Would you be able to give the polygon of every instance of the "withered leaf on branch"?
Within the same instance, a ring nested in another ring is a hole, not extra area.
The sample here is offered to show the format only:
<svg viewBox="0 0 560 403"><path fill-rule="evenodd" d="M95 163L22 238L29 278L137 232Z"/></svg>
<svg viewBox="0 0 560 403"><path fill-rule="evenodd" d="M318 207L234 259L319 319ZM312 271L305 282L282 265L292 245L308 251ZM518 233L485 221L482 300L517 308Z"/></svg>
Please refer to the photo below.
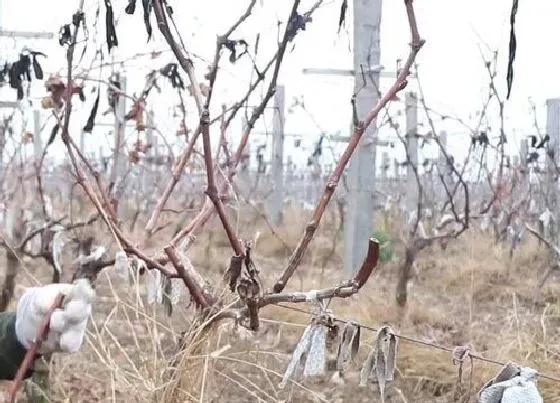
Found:
<svg viewBox="0 0 560 403"><path fill-rule="evenodd" d="M45 77L44 76L43 70L38 60L37 61L37 56L41 56L46 57L45 53L33 51L31 52L30 52L32 56L32 61L34 73L36 79L41 80Z"/></svg>
<svg viewBox="0 0 560 403"><path fill-rule="evenodd" d="M240 256L231 256L230 264L224 276L226 281L228 281L229 287L232 292L234 292L236 287L237 282L241 273L242 267L243 258Z"/></svg>
<svg viewBox="0 0 560 403"><path fill-rule="evenodd" d="M66 45L71 43L71 36L72 36L70 28L70 24L66 24L62 26L61 27L59 31L59 44L62 46Z"/></svg>
<svg viewBox="0 0 560 403"><path fill-rule="evenodd" d="M145 130L144 115L146 104L145 100L142 98L138 98L134 103L130 111L125 115L124 120L135 120L136 124L136 128L139 132Z"/></svg>
<svg viewBox="0 0 560 403"><path fill-rule="evenodd" d="M125 12L130 15L134 14L136 7L136 0L128 0L128 4L125 9Z"/></svg>
<svg viewBox="0 0 560 403"><path fill-rule="evenodd" d="M516 57L517 43L515 28L515 24L516 16L518 9L518 0L513 0L512 8L510 15L510 31L509 48L509 52L507 70L507 100L510 97L513 80L513 64Z"/></svg>
<svg viewBox="0 0 560 403"><path fill-rule="evenodd" d="M338 31L340 34L341 27L344 25L347 11L348 5L347 0L343 0L341 7L339 18Z"/></svg>
<svg viewBox="0 0 560 403"><path fill-rule="evenodd" d="M306 24L311 21L311 17L303 15L297 13L289 20L286 34L288 39L288 42L292 42L299 30L306 30Z"/></svg>
<svg viewBox="0 0 560 403"><path fill-rule="evenodd" d="M57 134L60 127L60 126L58 123L52 128L51 133L46 146L48 147L49 146L53 143L55 139Z"/></svg>
<svg viewBox="0 0 560 403"><path fill-rule="evenodd" d="M248 50L248 45L246 41L242 39L240 40L227 40L223 42L223 46L225 46L230 52L229 62L234 63L238 60L245 54L247 54ZM243 51L239 54L237 54L237 46L242 46L244 47Z"/></svg>
<svg viewBox="0 0 560 403"><path fill-rule="evenodd" d="M152 1L150 0L142 0L143 8L143 14L144 22L148 36L148 42L151 38L152 34L152 28L150 19L153 6Z"/></svg>
<svg viewBox="0 0 560 403"><path fill-rule="evenodd" d="M95 123L95 119L98 111L99 102L100 98L100 92L98 87L97 96L93 106L91 110L86 124L83 128L83 131L87 133L91 133Z"/></svg>
<svg viewBox="0 0 560 403"><path fill-rule="evenodd" d="M27 131L23 133L22 139L24 143L30 143L33 139L33 133Z"/></svg>
<svg viewBox="0 0 560 403"><path fill-rule="evenodd" d="M143 12L143 19L147 34L148 34L148 42L151 38L152 34L152 28L150 19L153 6L152 0L142 0ZM128 0L128 4L125 8L125 13L129 15L134 15L136 8L136 0Z"/></svg>
<svg viewBox="0 0 560 403"><path fill-rule="evenodd" d="M116 32L113 9L112 5L110 0L105 0L106 12L106 35L107 47L110 54L112 47L118 46L118 40Z"/></svg>
<svg viewBox="0 0 560 403"><path fill-rule="evenodd" d="M176 63L169 63L161 69L160 68L160 73L171 81L172 87L175 88L185 89L183 81L178 71L178 67Z"/></svg>

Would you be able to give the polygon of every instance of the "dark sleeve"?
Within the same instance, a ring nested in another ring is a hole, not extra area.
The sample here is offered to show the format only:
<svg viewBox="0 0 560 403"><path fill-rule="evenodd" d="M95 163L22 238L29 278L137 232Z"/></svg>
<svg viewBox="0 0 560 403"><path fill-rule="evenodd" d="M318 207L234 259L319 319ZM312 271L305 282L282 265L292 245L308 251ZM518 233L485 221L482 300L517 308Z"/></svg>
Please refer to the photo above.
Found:
<svg viewBox="0 0 560 403"><path fill-rule="evenodd" d="M0 315L0 380L11 380L15 377L16 373L26 354L26 349L17 339L15 331L16 313L14 312L2 312ZM26 374L25 379L31 376L33 371L29 370Z"/></svg>

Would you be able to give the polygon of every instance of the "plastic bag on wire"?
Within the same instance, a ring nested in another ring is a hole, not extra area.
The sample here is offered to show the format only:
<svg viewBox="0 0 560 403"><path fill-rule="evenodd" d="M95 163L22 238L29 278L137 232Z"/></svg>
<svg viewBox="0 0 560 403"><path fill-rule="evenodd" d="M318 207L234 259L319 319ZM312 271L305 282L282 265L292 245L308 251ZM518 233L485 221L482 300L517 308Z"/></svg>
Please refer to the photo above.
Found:
<svg viewBox="0 0 560 403"><path fill-rule="evenodd" d="M536 380L538 375L536 370L524 367L520 367L513 363L507 363L496 377L486 383L483 388L479 391L477 401L479 403L542 403L543 401L536 384Z"/></svg>

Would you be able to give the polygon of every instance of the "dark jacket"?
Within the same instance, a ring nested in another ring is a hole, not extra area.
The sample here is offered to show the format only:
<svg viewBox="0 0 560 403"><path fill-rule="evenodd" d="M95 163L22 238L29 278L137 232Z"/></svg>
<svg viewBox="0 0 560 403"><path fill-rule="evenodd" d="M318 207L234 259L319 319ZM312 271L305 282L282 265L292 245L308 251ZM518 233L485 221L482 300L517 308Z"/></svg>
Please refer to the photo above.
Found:
<svg viewBox="0 0 560 403"><path fill-rule="evenodd" d="M15 329L16 316L15 312L2 312L0 315L0 380L12 380L15 376L20 365L23 361L26 353L26 348L17 340ZM26 378L31 376L33 371L31 370L26 373Z"/></svg>

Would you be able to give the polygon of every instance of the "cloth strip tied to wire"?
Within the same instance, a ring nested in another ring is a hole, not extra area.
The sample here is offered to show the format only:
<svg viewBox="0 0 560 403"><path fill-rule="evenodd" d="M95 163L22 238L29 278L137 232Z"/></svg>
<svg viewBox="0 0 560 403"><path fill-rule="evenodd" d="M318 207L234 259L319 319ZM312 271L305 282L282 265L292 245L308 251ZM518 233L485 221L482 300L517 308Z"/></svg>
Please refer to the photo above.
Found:
<svg viewBox="0 0 560 403"><path fill-rule="evenodd" d="M395 333L394 335L402 341L411 343L448 352L453 354L454 348L435 343L424 341L411 336L408 336L403 334ZM470 357L471 359L502 366L506 365L506 363L485 357L471 352ZM537 370L537 376L547 380L560 383L560 377L544 373ZM281 304L277 304L278 307L306 314L312 314L312 312L295 307ZM372 332L379 332L378 328L366 324L362 322L358 324L361 328ZM331 321L339 323L356 323L355 321L343 318L333 316Z"/></svg>
<svg viewBox="0 0 560 403"><path fill-rule="evenodd" d="M342 337L338 349L336 365L336 369L341 375L347 370L350 363L355 357L359 349L360 343L361 330L360 326L354 323L345 323L342 332Z"/></svg>
<svg viewBox="0 0 560 403"><path fill-rule="evenodd" d="M460 384L462 381L463 368L463 364L467 358L470 359L470 377L472 382L473 366L473 358L471 354L471 349L467 346L456 346L453 350L452 354L453 364L459 366L458 373L458 383Z"/></svg>
<svg viewBox="0 0 560 403"><path fill-rule="evenodd" d="M376 378L379 386L381 401L385 403L385 390L387 381L393 381L396 367L396 363L398 343L398 339L390 326L384 326L379 329L373 349L370 352L362 368L360 376L360 386L365 387L371 379Z"/></svg>
<svg viewBox="0 0 560 403"><path fill-rule="evenodd" d="M306 377L324 374L326 365L326 339L327 329L325 320L332 314L327 310L322 301L318 300L316 291L311 291L307 293L306 300L314 303L317 309L311 323L305 328L304 332L293 353L290 361L279 386L280 389L284 389L289 380L294 379L296 372L301 365L303 360L305 359L303 371L303 376Z"/></svg>

